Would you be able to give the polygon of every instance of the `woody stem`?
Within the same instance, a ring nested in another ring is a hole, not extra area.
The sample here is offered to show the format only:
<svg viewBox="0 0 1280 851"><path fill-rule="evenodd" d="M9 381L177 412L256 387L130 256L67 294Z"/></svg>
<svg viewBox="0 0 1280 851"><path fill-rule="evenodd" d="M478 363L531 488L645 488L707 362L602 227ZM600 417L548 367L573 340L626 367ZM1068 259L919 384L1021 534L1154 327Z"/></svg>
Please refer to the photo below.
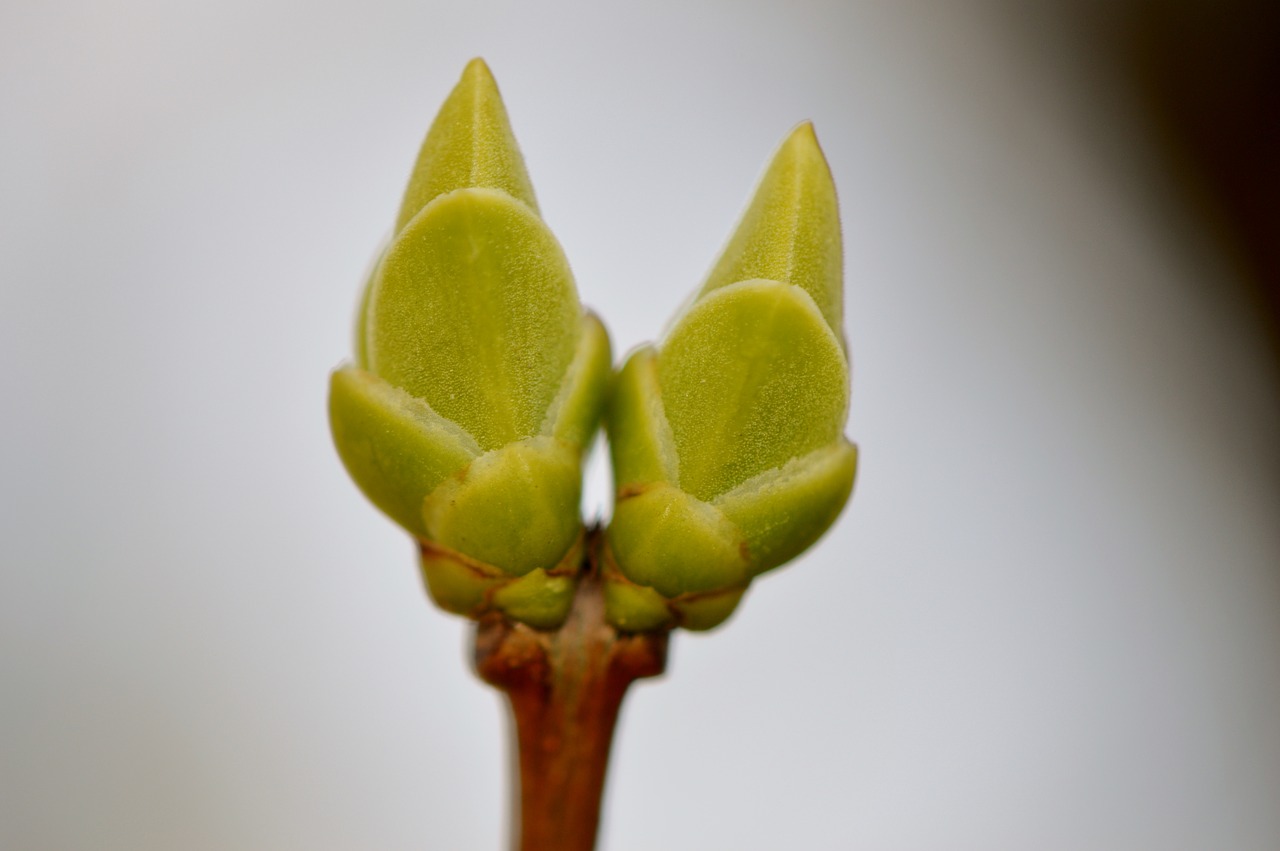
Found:
<svg viewBox="0 0 1280 851"><path fill-rule="evenodd" d="M621 634L605 620L602 587L595 561L601 530L588 530L587 562L568 620L556 631L540 631L495 615L481 621L476 632L475 663L479 677L507 694L512 712L519 762L516 791L518 820L513 824L512 851L592 851L595 847L609 753L616 721L625 693L633 680L662 674L666 662L667 633Z"/></svg>

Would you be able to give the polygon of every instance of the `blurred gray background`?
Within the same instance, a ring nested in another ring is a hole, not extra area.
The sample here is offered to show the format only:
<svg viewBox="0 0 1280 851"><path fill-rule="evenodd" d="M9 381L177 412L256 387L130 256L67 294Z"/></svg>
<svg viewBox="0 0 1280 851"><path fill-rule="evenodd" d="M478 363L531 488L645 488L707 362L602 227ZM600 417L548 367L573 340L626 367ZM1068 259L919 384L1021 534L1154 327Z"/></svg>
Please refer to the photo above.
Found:
<svg viewBox="0 0 1280 851"><path fill-rule="evenodd" d="M347 356L358 281L393 216L423 132L470 56L484 55L498 77L546 217L573 262L583 300L605 316L619 353L652 336L710 266L774 146L798 120L813 118L841 191L854 393L849 433L864 451L856 494L842 522L802 561L758 583L731 624L708 636L678 635L667 680L637 687L625 710L609 784L604 849L1258 849L1280 848L1280 391L1273 299L1280 253L1275 16L1263 3L637 3L33 2L0 5L0 696L0 848L19 851L499 849L507 812L504 706L467 669L469 627L425 603L409 541L360 497L331 451L323 409L327 372ZM585 508L607 511L608 473L596 461Z"/></svg>

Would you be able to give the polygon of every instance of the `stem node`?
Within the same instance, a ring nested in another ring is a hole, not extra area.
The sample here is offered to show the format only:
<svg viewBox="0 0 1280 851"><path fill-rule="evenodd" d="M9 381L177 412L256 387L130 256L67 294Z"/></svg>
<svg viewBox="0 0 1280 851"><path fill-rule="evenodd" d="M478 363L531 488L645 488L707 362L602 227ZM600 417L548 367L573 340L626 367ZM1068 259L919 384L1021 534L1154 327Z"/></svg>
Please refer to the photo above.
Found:
<svg viewBox="0 0 1280 851"><path fill-rule="evenodd" d="M590 851L594 850L610 746L621 703L632 681L664 673L669 633L621 634L605 620L603 593L595 556L603 533L597 528L588 531L587 561L568 620L556 631L540 631L493 614L480 621L475 636L475 666L480 678L507 694L514 719L519 763L517 822L512 826L514 851Z"/></svg>

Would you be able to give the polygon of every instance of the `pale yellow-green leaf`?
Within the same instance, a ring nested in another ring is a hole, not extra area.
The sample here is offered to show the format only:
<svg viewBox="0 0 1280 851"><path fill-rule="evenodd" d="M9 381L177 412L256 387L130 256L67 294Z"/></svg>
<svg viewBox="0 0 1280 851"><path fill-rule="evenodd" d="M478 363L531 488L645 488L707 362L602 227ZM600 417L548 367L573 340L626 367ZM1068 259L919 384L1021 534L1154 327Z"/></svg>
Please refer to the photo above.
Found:
<svg viewBox="0 0 1280 851"><path fill-rule="evenodd" d="M717 509L672 486L656 483L642 492L620 498L608 530L608 541L618 567L630 581L654 588L665 597L716 590L744 584L749 576L744 542L738 530Z"/></svg>
<svg viewBox="0 0 1280 851"><path fill-rule="evenodd" d="M374 260L367 271L361 293L356 318L354 334L354 361L356 366L362 369L368 369L367 345L368 311L372 290L381 262L386 250L385 244L378 252Z"/></svg>
<svg viewBox="0 0 1280 851"><path fill-rule="evenodd" d="M436 411L465 428L486 451L537 434L574 355L581 329L581 312L568 264L554 236L528 207L493 189L462 189L437 198L418 214L392 243L380 267L368 309L367 351L370 370L426 402Z"/></svg>
<svg viewBox="0 0 1280 851"><path fill-rule="evenodd" d="M462 554L433 544L422 548L420 555L420 565L426 587L433 601L444 610L476 619L492 611L500 611L513 619L541 629L553 628L563 622L568 613L576 588L576 579L570 575L550 574L545 569L536 569L520 577L514 577L496 568L476 561ZM570 550L580 555L581 548Z"/></svg>
<svg viewBox="0 0 1280 851"><path fill-rule="evenodd" d="M611 347L606 329L595 314L587 313L582 320L582 330L574 357L563 380L559 391L544 419L541 433L584 448L594 434L607 399L612 375Z"/></svg>
<svg viewBox="0 0 1280 851"><path fill-rule="evenodd" d="M841 435L848 403L848 370L842 349L805 290L775 281L758 280L732 284L707 294L683 316L663 343L657 360L662 399L679 458L679 486L700 499L711 500L750 478L834 442Z"/></svg>
<svg viewBox="0 0 1280 851"><path fill-rule="evenodd" d="M606 616L610 623L624 632L646 632L664 628L674 624L675 618L664 597L653 589L631 583L619 578L606 576L603 588Z"/></svg>
<svg viewBox="0 0 1280 851"><path fill-rule="evenodd" d="M481 452L472 438L455 425L437 414L428 405L367 372L356 368L344 368L333 373L330 384L329 413L331 428L338 453L353 480L378 508L420 539L426 535L422 512L423 499L448 477L466 466Z"/></svg>
<svg viewBox="0 0 1280 851"><path fill-rule="evenodd" d="M446 611L470 617L478 617L490 607L490 599L494 589L510 578L495 568L477 563L456 553L431 548L421 551L420 564L423 578L429 594L436 605Z"/></svg>
<svg viewBox="0 0 1280 851"><path fill-rule="evenodd" d="M425 526L431 540L512 575L522 575L539 568L549 569L558 564L577 537L580 527L579 507L581 488L580 456L575 447L548 437L536 437L513 443L478 457L465 471L446 480L426 498L424 505Z"/></svg>
<svg viewBox="0 0 1280 851"><path fill-rule="evenodd" d="M495 591L492 597L494 606L516 620L538 629L549 629L559 626L568 615L576 589L576 581L569 576L549 575L542 569L538 569L516 579L511 580Z"/></svg>
<svg viewBox="0 0 1280 851"><path fill-rule="evenodd" d="M679 614L679 623L683 628L693 631L705 631L720 625L735 611L746 591L747 585L675 600L672 604Z"/></svg>
<svg viewBox="0 0 1280 851"><path fill-rule="evenodd" d="M527 205L536 213L538 208L524 162L511 129L507 114L495 81L486 64L478 57L468 64L460 80L441 108L424 141L408 184L395 227L396 234L430 202L439 196L460 188L483 187L502 191Z"/></svg>
<svg viewBox="0 0 1280 851"><path fill-rule="evenodd" d="M814 543L834 521L844 506L852 489L857 460L856 448L841 438L837 443L796 459L779 468L762 473L714 500L713 504L738 527L746 538L753 575L790 561Z"/></svg>
<svg viewBox="0 0 1280 851"><path fill-rule="evenodd" d="M806 122L794 130L775 154L744 215L703 286L701 294L745 280L766 279L797 285L810 294L839 340L843 341L842 244L836 194L831 174L811 124Z"/></svg>
<svg viewBox="0 0 1280 851"><path fill-rule="evenodd" d="M670 427L667 422L658 381L656 352L646 345L631 355L615 380L606 420L615 481L620 490L632 485L659 482L679 484L678 460Z"/></svg>

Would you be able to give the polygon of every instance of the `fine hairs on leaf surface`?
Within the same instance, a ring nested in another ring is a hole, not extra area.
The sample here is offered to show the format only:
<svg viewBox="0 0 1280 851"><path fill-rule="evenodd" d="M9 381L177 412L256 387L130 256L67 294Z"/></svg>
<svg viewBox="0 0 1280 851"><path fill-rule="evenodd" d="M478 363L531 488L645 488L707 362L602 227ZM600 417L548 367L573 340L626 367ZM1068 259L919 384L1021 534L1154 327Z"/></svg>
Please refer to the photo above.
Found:
<svg viewBox="0 0 1280 851"><path fill-rule="evenodd" d="M582 307L568 260L539 211L526 167L492 74L479 59L471 61L426 134L387 242L367 275L356 323L354 362L331 375L329 417L337 452L352 478L372 503L415 539L427 593L441 608L476 620L476 672L509 695L515 719L520 773L516 846L524 851L589 851L594 845L604 771L617 712L630 681L662 672L670 631L714 629L732 615L755 577L803 554L834 523L851 494L858 452L843 434L849 407L849 360L843 332L842 248L835 186L811 123L800 124L775 152L740 221L707 276L658 341L634 348L615 371L606 325ZM580 510L583 453L604 425L617 489L609 528L584 524Z"/></svg>

